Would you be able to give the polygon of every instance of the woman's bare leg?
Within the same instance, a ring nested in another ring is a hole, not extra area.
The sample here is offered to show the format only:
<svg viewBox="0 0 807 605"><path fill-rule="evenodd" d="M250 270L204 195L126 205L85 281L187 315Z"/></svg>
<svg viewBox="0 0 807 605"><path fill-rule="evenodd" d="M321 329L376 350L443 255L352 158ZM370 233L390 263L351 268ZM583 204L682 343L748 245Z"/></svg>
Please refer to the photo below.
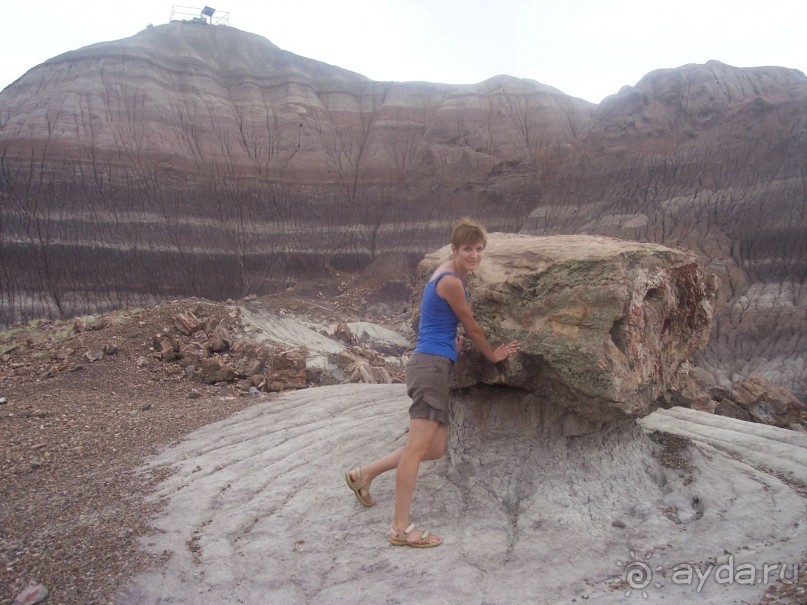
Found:
<svg viewBox="0 0 807 605"><path fill-rule="evenodd" d="M411 419L408 439L399 458L396 473L396 490L394 515L392 527L397 534L401 534L410 523L409 510L416 483L419 466L426 456L432 450L432 443L440 426L437 422L424 419ZM411 539L416 540L420 539L420 532L416 535L410 535ZM439 541L439 536L434 536L434 541Z"/></svg>
<svg viewBox="0 0 807 605"><path fill-rule="evenodd" d="M378 460L360 468L361 476L364 486L360 491L363 497L373 500L369 493L369 488L372 481L379 475L383 473L397 468L402 454L406 446L403 446L386 455ZM436 460L445 456L447 437L447 426L441 423L436 430L430 443L429 448L423 460ZM351 470L350 475L353 480L357 479L356 473Z"/></svg>

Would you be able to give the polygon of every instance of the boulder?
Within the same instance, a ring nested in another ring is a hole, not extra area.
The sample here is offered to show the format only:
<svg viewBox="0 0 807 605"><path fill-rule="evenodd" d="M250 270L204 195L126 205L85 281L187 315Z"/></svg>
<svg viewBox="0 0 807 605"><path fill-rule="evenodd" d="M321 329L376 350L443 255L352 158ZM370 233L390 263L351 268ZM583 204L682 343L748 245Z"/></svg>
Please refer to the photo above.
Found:
<svg viewBox="0 0 807 605"><path fill-rule="evenodd" d="M659 406L667 405L672 394L685 385L684 364L708 341L716 283L706 279L693 253L654 244L630 242L605 237L579 236L539 237L494 233L489 236L484 262L467 281L474 314L493 346L515 339L521 342L521 351L509 360L493 366L474 349L464 350L457 361L452 397L487 405L487 395L478 398L468 389L507 387L580 417L583 422L573 421L579 431L583 425L643 417ZM448 246L429 255L419 264L418 293L439 263L449 256ZM469 407L456 406L458 415Z"/></svg>
<svg viewBox="0 0 807 605"><path fill-rule="evenodd" d="M77 333L82 333L86 331L99 331L104 329L110 324L109 319L105 318L100 318L93 316L89 316L76 319L73 325L73 330Z"/></svg>
<svg viewBox="0 0 807 605"><path fill-rule="evenodd" d="M177 358L177 354L180 349L179 342L171 336L166 334L156 334L152 340L152 346L154 349L154 356L157 358L167 362L173 361Z"/></svg>
<svg viewBox="0 0 807 605"><path fill-rule="evenodd" d="M206 347L199 343L195 342L191 342L181 345L179 353L180 361L184 367L186 366L197 363L202 359L208 358L209 352Z"/></svg>
<svg viewBox="0 0 807 605"><path fill-rule="evenodd" d="M186 312L175 315L175 328L183 334L187 336L194 334L202 328L203 323L191 310Z"/></svg>
<svg viewBox="0 0 807 605"><path fill-rule="evenodd" d="M233 338L230 333L223 325L219 324L212 332L210 336L213 352L222 352L228 350L233 342Z"/></svg>
<svg viewBox="0 0 807 605"><path fill-rule="evenodd" d="M348 324L348 328L354 336L357 342L353 344L370 346L375 351L383 355L400 356L412 346L408 339L398 332L373 323L365 322L352 322Z"/></svg>
<svg viewBox="0 0 807 605"><path fill-rule="evenodd" d="M807 406L788 390L781 386L773 384L763 377L756 375L736 381L730 391L712 383L713 377L701 368L689 368L684 388L673 396L673 403L676 405L741 420L801 431L807 430Z"/></svg>
<svg viewBox="0 0 807 605"><path fill-rule="evenodd" d="M807 406L794 396L791 392L784 388L773 384L764 378L754 375L734 384L731 393L731 399L740 408L752 417L754 421L779 427L804 431L807 426Z"/></svg>
<svg viewBox="0 0 807 605"><path fill-rule="evenodd" d="M13 605L34 605L43 601L49 596L49 590L42 584L28 585L16 598Z"/></svg>
<svg viewBox="0 0 807 605"><path fill-rule="evenodd" d="M347 324L339 322L334 329L333 338L336 340L344 343L350 345L358 344L358 339L351 331Z"/></svg>
<svg viewBox="0 0 807 605"><path fill-rule="evenodd" d="M207 358L199 360L200 377L200 381L206 384L215 384L221 382L227 382L236 378L237 372L229 365L216 358Z"/></svg>
<svg viewBox="0 0 807 605"><path fill-rule="evenodd" d="M277 353L270 361L268 378L266 389L271 392L282 391L288 389L306 388L306 369L308 353L306 347L298 347Z"/></svg>

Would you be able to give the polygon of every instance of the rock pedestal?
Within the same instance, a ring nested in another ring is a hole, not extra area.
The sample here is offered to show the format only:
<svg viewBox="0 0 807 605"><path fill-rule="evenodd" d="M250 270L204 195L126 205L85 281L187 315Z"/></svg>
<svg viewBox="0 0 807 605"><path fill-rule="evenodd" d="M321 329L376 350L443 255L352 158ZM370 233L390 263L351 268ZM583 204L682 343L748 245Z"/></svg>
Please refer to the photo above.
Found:
<svg viewBox="0 0 807 605"><path fill-rule="evenodd" d="M463 493L473 493L480 485L485 495L472 505L483 509L486 502L495 502L486 517L503 511L520 533L530 510L563 510L564 524L574 525L587 516L600 516L600 521L585 531L589 535L610 525L622 527L651 512L623 506L640 492L654 500L666 476L652 461L659 448L635 422L658 407L666 407L677 390L685 387L690 357L708 341L716 279L704 277L694 254L657 245L586 236L536 237L491 233L481 267L467 281L474 314L492 346L515 339L522 343L518 355L494 366L471 347L460 353L452 386L446 478ZM446 247L426 257L419 267L420 286L451 251ZM692 515L686 497L667 487L669 493L661 506ZM683 467L689 466L690 453L681 458Z"/></svg>

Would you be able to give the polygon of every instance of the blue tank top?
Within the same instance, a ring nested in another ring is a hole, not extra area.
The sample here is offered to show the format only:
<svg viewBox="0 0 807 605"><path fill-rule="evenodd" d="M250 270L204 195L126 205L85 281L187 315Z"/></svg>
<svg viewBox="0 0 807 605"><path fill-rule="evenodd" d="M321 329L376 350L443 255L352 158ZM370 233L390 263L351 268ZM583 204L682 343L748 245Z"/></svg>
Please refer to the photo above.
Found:
<svg viewBox="0 0 807 605"><path fill-rule="evenodd" d="M435 289L440 279L447 275L460 276L452 272L444 272L426 284L420 306L420 314L418 340L415 351L428 354L441 355L455 362L457 357L456 346L456 337L459 320L446 300L439 296Z"/></svg>

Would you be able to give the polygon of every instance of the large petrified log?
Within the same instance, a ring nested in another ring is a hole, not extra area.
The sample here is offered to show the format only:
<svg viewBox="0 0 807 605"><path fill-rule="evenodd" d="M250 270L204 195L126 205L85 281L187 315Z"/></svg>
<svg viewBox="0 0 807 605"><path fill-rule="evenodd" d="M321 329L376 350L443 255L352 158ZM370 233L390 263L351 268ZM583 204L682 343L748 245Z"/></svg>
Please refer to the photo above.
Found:
<svg viewBox="0 0 807 605"><path fill-rule="evenodd" d="M493 344L518 338L522 349L516 357L494 366L474 350L466 350L460 355L455 373L454 398L484 402L490 397L468 393L488 385L513 388L533 399L567 410L577 419L566 430L587 432L593 423L643 417L663 403L683 382L691 355L707 343L717 279L704 276L694 254L658 245L587 236L536 237L510 234L491 234L481 268L467 281L475 315ZM427 256L418 268L421 284L450 252L447 246ZM453 407L468 410L468 404Z"/></svg>

